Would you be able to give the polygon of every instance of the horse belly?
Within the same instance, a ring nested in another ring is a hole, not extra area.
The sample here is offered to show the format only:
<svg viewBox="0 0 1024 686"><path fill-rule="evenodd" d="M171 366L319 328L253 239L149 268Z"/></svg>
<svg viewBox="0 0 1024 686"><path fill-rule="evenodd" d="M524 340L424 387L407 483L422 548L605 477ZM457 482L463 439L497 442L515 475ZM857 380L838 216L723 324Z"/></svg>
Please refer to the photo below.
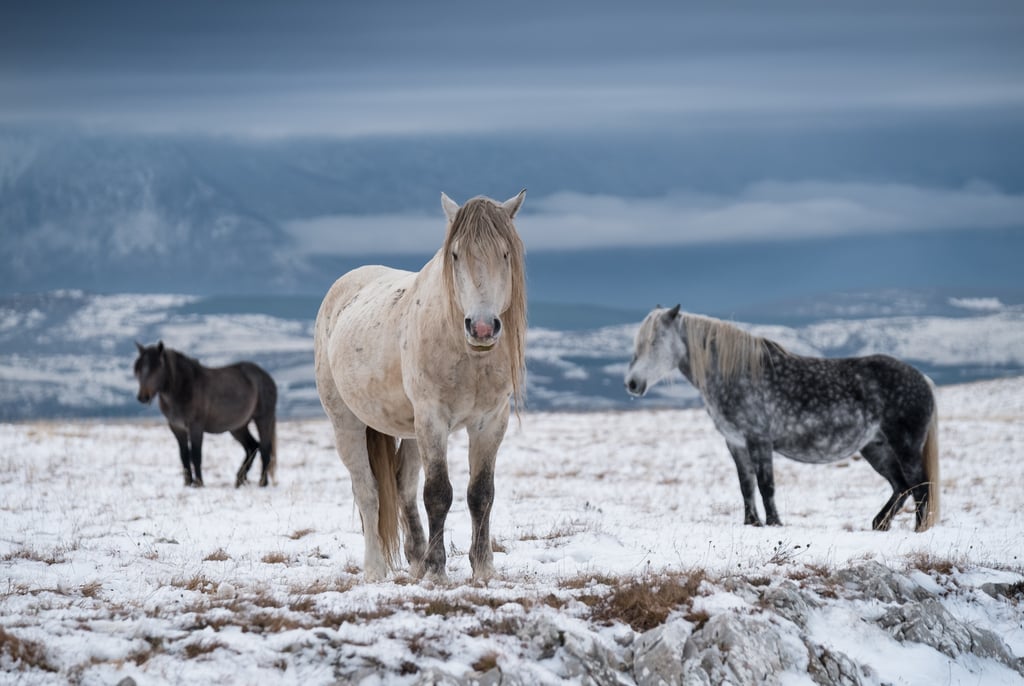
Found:
<svg viewBox="0 0 1024 686"><path fill-rule="evenodd" d="M860 417L840 418L832 417L831 420L809 419L792 424L789 430L781 433L773 443L775 451L789 458L800 462L821 464L833 462L849 457L857 452L877 434L879 428L877 423L870 423L859 421Z"/></svg>

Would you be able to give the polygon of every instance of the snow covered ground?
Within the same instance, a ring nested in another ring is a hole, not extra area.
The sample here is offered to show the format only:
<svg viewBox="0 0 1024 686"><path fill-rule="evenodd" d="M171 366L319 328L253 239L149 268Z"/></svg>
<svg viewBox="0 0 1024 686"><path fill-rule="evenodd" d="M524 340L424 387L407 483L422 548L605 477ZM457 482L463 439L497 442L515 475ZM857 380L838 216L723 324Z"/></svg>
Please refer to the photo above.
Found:
<svg viewBox="0 0 1024 686"><path fill-rule="evenodd" d="M242 451L227 435L206 438L203 489L182 488L176 446L166 426L158 422L49 422L0 425L0 682L32 684L201 683L235 684L408 683L649 683L651 627L685 637L726 618L785 631L771 660L764 662L768 683L812 684L809 656L842 654L858 665L859 682L903 684L1022 684L1019 660L1024 652L1024 377L940 388L942 519L930 532L914 534L909 510L899 515L890 533L871 532L870 522L889 494L883 480L860 458L820 467L776 459L777 501L785 527L744 528L738 484L727 450L702 410L526 414L511 427L499 455L492 525L498 578L485 586L469 581L466 436L453 435L448 452L456 498L448 520L449 585L431 585L400 572L384 583L363 584L360 521L325 419L281 422L277 486L232 488ZM1004 642L1009 655L920 642L909 623L893 625L900 598L861 595L844 570L876 570L893 569L896 586L912 597L938 600L960 632L990 631ZM769 613L770 600L792 587L814 599L796 620ZM660 607L651 607L652 590L673 588Z"/></svg>

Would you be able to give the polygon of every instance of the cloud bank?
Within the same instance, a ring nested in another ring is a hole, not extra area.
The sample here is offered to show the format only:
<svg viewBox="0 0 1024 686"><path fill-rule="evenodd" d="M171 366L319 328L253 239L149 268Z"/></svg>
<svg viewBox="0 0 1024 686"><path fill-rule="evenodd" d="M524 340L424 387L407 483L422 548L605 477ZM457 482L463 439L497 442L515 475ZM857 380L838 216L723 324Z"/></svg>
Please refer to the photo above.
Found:
<svg viewBox="0 0 1024 686"><path fill-rule="evenodd" d="M564 192L537 199L528 197L516 224L529 250L550 250L629 246L648 246L833 237L861 233L886 233L964 229L984 230L1024 226L1024 195L1009 194L980 183L956 189L932 188L901 184L806 182L763 182L752 185L735 197L679 192L649 199ZM433 253L443 240L445 225L440 206L435 214L333 215L294 220L284 225L302 254L344 254Z"/></svg>

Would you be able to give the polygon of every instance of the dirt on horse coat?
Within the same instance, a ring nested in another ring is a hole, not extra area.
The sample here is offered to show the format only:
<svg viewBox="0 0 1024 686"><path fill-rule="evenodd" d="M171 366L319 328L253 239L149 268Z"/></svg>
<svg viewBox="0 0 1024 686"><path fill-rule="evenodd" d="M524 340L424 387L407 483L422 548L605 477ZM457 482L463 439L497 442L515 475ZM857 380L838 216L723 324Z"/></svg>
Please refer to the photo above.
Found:
<svg viewBox="0 0 1024 686"><path fill-rule="evenodd" d="M637 332L634 357L624 378L629 393L642 396L648 388L676 368L699 390L715 426L724 437L736 466L744 503L744 522L761 525L754 498L755 485L760 492L768 524L781 524L774 502L773 451L805 463L826 463L846 458L859 451L870 465L889 482L894 492L873 520L873 529L886 531L908 495L914 495L917 531L924 531L937 520L939 511L937 413L931 381L910 365L884 354L831 360L791 354L775 342L752 335L717 319L681 313L678 307L654 310L647 316Z"/></svg>
<svg viewBox="0 0 1024 686"><path fill-rule="evenodd" d="M196 360L163 345L162 341L156 345L145 347L136 342L139 354L134 365L134 373L139 382L138 401L148 404L155 396L159 396L159 406L178 442L185 486L202 486L202 446L204 433L230 433L244 448L245 456L236 476L236 488L246 482L248 473L258 449L261 457L262 467L260 486L266 486L276 470L276 412L277 390L275 382L267 372L249 361L216 368L205 367ZM259 441L254 438L248 428L250 421L256 425Z"/></svg>
<svg viewBox="0 0 1024 686"><path fill-rule="evenodd" d="M364 573L367 579L382 579L396 564L400 525L405 537L404 552L414 575L446 576L443 530L453 497L447 464L447 444L450 433L464 427L469 435L470 478L467 499L474 529L469 554L474 578L486 578L494 572L489 527L496 453L507 428L511 396L520 397L524 364L526 298L523 246L512 223L526 191L501 204L479 196L461 207L442 193L442 205L449 223L442 249L416 274L380 266L362 266L340 277L327 292L316 319L314 339L316 384L323 406L332 423L338 452L350 474L354 498L361 517L365 544ZM423 497L428 519L429 539L424 537L416 500L420 465L425 469Z"/></svg>

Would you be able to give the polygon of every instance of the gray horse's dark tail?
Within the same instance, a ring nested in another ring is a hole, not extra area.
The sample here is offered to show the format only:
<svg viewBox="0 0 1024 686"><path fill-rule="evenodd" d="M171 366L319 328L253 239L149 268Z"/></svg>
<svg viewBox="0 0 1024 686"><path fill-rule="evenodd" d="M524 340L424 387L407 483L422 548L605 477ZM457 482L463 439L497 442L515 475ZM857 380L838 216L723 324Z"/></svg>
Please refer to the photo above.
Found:
<svg viewBox="0 0 1024 686"><path fill-rule="evenodd" d="M938 521L940 510L940 479L938 457L939 450L938 433L938 406L934 407L922 451L923 471L928 484L928 500L926 512L917 530L920 532L928 529Z"/></svg>
<svg viewBox="0 0 1024 686"><path fill-rule="evenodd" d="M366 432L367 448L371 469L376 481L378 493L378 533L385 561L389 568L393 569L397 566L399 558L399 495L397 481L398 462L397 455L397 443L394 437L377 431L367 426Z"/></svg>

